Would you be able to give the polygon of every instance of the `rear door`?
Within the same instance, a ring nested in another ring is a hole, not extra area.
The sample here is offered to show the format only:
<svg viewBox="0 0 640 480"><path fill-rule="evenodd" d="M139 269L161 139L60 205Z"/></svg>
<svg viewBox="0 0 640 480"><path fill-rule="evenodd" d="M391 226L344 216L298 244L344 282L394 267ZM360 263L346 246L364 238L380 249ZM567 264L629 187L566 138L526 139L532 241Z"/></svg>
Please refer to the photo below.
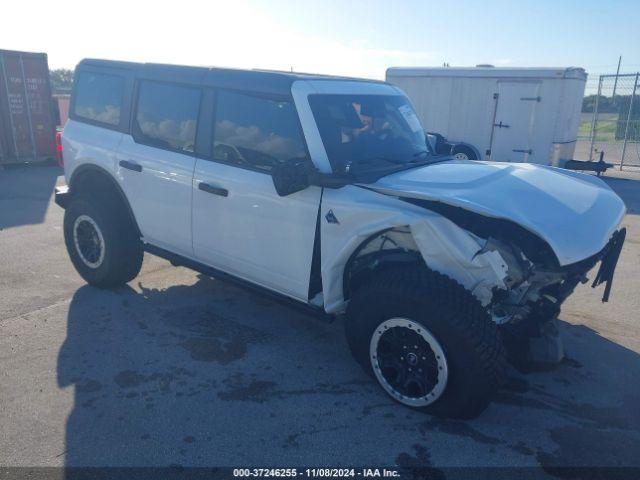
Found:
<svg viewBox="0 0 640 480"><path fill-rule="evenodd" d="M498 91L497 106L493 129L491 149L491 160L495 161L518 162L531 162L531 157L537 153L532 151L532 137L534 125L536 107L539 102L539 95L540 83L530 82L498 82Z"/></svg>
<svg viewBox="0 0 640 480"><path fill-rule="evenodd" d="M192 181L195 162L195 138L201 94L201 87L154 80L139 80L131 125L131 135L124 135L117 154L116 170L119 181L126 194L145 240L160 247L188 256L193 256L191 232L191 215Z"/></svg>
<svg viewBox="0 0 640 480"><path fill-rule="evenodd" d="M211 106L213 117L210 135L213 139L210 158L197 160L193 186L193 240L195 257L202 262L239 277L303 301L308 299L310 274L321 189L315 186L284 197L277 195L270 172L275 164L293 161L310 161L293 102L290 98L256 95L219 89L212 97Z"/></svg>

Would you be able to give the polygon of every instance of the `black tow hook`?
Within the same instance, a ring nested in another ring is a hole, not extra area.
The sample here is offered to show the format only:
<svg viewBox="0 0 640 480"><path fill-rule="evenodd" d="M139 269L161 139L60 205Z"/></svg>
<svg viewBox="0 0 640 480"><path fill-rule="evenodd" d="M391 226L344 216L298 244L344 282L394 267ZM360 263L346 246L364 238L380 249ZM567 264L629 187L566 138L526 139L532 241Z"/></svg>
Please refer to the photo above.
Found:
<svg viewBox="0 0 640 480"><path fill-rule="evenodd" d="M593 282L592 287L593 288L603 283L606 283L602 299L602 302L608 302L615 270L626 236L626 228L622 228L614 233L610 241L607 251L601 260L601 264L597 274Z"/></svg>

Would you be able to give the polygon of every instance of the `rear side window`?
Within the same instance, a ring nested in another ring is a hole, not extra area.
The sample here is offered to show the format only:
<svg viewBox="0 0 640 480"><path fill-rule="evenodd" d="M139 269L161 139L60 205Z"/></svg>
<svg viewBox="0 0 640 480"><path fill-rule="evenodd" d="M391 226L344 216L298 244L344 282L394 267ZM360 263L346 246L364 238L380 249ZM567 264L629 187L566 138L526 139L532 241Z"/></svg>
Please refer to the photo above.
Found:
<svg viewBox="0 0 640 480"><path fill-rule="evenodd" d="M270 172L274 165L307 158L306 149L301 132L295 107L291 101L270 99L232 92L220 91L217 96L214 132L213 159L253 169Z"/></svg>
<svg viewBox="0 0 640 480"><path fill-rule="evenodd" d="M78 117L112 126L116 126L120 124L121 112L125 83L124 78L117 75L92 73L90 72L81 72L78 77L75 92L75 102L74 113Z"/></svg>
<svg viewBox="0 0 640 480"><path fill-rule="evenodd" d="M199 88L149 81L143 81L139 84L137 105L134 126L134 132L138 140L163 148L190 153L194 152L196 129L201 93Z"/></svg>

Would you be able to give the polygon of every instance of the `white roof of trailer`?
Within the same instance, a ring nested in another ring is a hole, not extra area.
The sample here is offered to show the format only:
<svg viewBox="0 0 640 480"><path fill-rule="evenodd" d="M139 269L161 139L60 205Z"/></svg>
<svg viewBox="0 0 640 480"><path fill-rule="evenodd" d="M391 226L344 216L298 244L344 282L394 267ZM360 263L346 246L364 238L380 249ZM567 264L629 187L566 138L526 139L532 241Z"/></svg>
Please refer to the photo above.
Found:
<svg viewBox="0 0 640 480"><path fill-rule="evenodd" d="M407 77L464 77L487 78L557 78L586 80L587 74L584 69L577 67L495 67L389 67L386 72L386 76Z"/></svg>

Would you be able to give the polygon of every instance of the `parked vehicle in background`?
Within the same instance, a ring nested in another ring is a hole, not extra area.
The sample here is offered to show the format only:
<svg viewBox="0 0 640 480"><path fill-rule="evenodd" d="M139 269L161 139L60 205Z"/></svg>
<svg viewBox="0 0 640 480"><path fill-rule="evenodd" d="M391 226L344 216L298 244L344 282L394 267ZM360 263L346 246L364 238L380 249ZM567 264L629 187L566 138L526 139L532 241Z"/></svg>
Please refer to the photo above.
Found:
<svg viewBox="0 0 640 480"><path fill-rule="evenodd" d="M450 152L454 156L496 161L533 163L545 165L564 166L565 161L573 159L587 74L580 68L498 68L485 66L472 68L429 67L389 68L386 73L387 81L401 88L411 100L421 121L428 132L437 132L453 146Z"/></svg>
<svg viewBox="0 0 640 480"><path fill-rule="evenodd" d="M381 82L274 72L200 68L85 60L77 67L69 118L62 135L66 187L57 189L56 202L65 208L64 239L73 265L88 283L105 289L132 280L140 272L144 250L199 271L264 290L324 317L345 316L345 331L353 356L393 399L407 406L444 416L473 417L485 409L505 375L505 345L513 359L528 360L537 352L553 352L543 359L559 362L563 352L552 323L562 303L595 264L602 262L595 284L606 283L606 301L626 231L618 229L626 208L620 199L602 180L538 166L456 160L433 153L426 142L425 131L406 96L397 87Z"/></svg>
<svg viewBox="0 0 640 480"><path fill-rule="evenodd" d="M457 143L448 141L444 136L436 132L426 132L427 138L429 144L436 154L451 156L458 160L477 160L481 158L480 154L472 145L461 142Z"/></svg>
<svg viewBox="0 0 640 480"><path fill-rule="evenodd" d="M53 115L47 55L43 53L34 53L0 50L0 163L34 162L52 159L55 157L55 130L57 122Z"/></svg>

